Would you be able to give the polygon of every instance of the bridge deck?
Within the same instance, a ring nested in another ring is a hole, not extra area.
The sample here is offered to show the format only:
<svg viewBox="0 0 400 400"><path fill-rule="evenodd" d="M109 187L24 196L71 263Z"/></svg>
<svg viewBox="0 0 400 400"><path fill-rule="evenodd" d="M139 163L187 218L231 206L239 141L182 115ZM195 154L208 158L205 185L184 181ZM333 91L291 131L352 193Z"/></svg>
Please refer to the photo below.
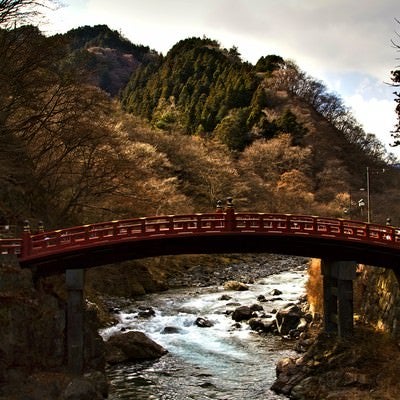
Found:
<svg viewBox="0 0 400 400"><path fill-rule="evenodd" d="M139 258L167 254L212 253L235 252L272 252L320 257L324 256L333 257L340 255L341 260L351 260L394 268L400 261L400 231L393 227L348 220L302 215L255 213L237 213L231 212L148 217L100 223L34 234L24 233L23 239L0 239L0 253L5 254L17 254L22 267L38 267L59 270L67 267L92 266L133 258Z"/></svg>

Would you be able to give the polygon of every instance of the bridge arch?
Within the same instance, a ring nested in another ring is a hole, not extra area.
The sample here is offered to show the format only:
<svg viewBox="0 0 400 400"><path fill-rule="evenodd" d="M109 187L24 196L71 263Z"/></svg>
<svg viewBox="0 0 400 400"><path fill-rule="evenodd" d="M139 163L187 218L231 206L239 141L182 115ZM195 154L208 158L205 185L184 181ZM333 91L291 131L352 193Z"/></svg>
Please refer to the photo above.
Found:
<svg viewBox="0 0 400 400"><path fill-rule="evenodd" d="M19 252L19 261L22 267L33 268L38 275L48 275L61 273L67 269L88 268L127 260L166 255L191 254L256 253L277 253L343 261L349 261L383 267L391 268L396 272L400 265L400 231L393 227L348 220L301 215L256 213L236 213L232 209L225 212L201 214L158 216L100 223L35 234L31 235L29 231L24 232L23 238L11 250Z"/></svg>
<svg viewBox="0 0 400 400"><path fill-rule="evenodd" d="M68 307L68 360L71 372L81 373L83 369L83 301L84 269L127 260L165 255L243 253L277 253L289 255L297 255L322 259L324 284L324 317L326 330L335 331L342 335L351 334L353 325L352 288L356 263L392 268L399 279L400 257L400 231L394 227L341 219L301 215L258 213L236 213L231 206L223 212L149 217L107 222L32 234L26 227L22 238L0 240L0 254L17 254L21 267L32 269L36 276L46 276L66 272L66 283L69 294Z"/></svg>

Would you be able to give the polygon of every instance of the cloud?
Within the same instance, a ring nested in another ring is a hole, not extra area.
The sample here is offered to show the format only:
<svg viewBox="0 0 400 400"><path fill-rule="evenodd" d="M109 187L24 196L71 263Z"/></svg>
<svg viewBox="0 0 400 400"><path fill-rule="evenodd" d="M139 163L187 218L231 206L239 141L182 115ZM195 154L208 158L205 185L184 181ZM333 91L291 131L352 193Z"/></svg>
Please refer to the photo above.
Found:
<svg viewBox="0 0 400 400"><path fill-rule="evenodd" d="M349 71L361 70L383 80L395 65L395 53L389 42L396 37L395 30L400 27L395 21L395 17L400 18L398 0L369 0L367 4L358 0L279 0L179 0L162 1L158 0L87 0L83 1L65 0L70 6L60 11L71 18L69 27L86 24L104 23L115 29L119 29L135 43L144 44L164 53L179 40L195 35L205 35L222 41L225 47L237 45L244 58L254 63L263 55L278 54L285 58L294 59L301 68L318 75L320 71L328 69L332 71L344 70ZM68 8L81 11L74 15Z"/></svg>
<svg viewBox="0 0 400 400"><path fill-rule="evenodd" d="M53 31L63 31L83 25L106 24L119 31L134 43L146 45L164 54L177 42L188 37L205 35L221 42L222 47L236 46L244 59L254 63L262 56L276 54L295 61L302 70L337 91L347 105L352 107L354 115L363 125L366 131L375 133L384 143L388 143L395 118L393 101L384 82L390 82L390 73L399 63L398 54L391 44L391 40L397 38L396 31L400 31L400 26L394 19L400 19L400 11L398 0L369 0L365 2L358 0L166 0L63 0L68 6L53 15Z"/></svg>
<svg viewBox="0 0 400 400"><path fill-rule="evenodd" d="M255 39L259 42L264 41L265 45L280 46L282 57L295 59L301 67L316 70L320 68L336 70L340 69L349 71L361 69L381 79L393 66L394 56L390 41L395 35L396 22L394 18L399 16L398 0L369 0L368 4L358 0L315 0L299 1L291 0L281 1L255 0L245 3L247 6L244 12L243 1L214 1L214 16L210 22L223 26L226 31L238 33Z"/></svg>
<svg viewBox="0 0 400 400"><path fill-rule="evenodd" d="M394 111L395 105L394 101L386 99L368 98L364 97L359 93L344 98L345 102L351 107L353 114L362 125L367 133L374 133L380 141L384 144L388 151L393 153L400 157L400 149L389 147L393 142L391 135L396 123L396 119Z"/></svg>

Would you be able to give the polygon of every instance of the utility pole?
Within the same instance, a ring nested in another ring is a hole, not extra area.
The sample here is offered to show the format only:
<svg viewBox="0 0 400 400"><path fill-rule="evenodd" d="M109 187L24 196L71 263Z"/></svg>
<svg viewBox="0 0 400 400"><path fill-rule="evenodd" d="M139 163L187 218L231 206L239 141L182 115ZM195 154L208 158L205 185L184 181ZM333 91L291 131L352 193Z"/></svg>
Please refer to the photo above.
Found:
<svg viewBox="0 0 400 400"><path fill-rule="evenodd" d="M371 207L370 188L370 178L369 167L366 167L366 171L367 195L367 222L370 223L371 221Z"/></svg>

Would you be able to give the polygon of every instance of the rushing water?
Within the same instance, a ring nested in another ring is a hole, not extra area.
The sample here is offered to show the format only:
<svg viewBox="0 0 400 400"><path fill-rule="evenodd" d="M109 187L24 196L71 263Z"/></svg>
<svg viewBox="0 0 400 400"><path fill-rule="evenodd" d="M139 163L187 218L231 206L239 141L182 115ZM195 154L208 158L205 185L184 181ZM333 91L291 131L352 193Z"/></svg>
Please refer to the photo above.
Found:
<svg viewBox="0 0 400 400"><path fill-rule="evenodd" d="M196 399L203 400L212 399L227 400L246 399L259 400L285 398L275 394L269 389L275 378L275 365L279 359L294 354L288 344L279 337L271 335L262 336L250 330L246 323L242 323L240 327L234 327L234 321L225 311L234 309L239 305L261 304L266 314L290 302L296 302L304 292L305 274L304 270L296 270L266 277L249 286L250 290L241 292L225 291L219 287L196 289L175 290L160 294L149 295L122 310L118 315L120 322L115 326L106 329L101 333L105 338L122 329L142 331L170 352L158 360L118 365L109 369L108 373L112 386L110 396L110 400L125 399L143 399L175 400ZM149 319L137 317L139 306L152 307L157 313ZM201 328L194 324L197 317L204 317L213 322L213 327ZM163 333L164 327L173 327L177 333ZM282 293L279 297L268 294L274 289L279 289ZM221 294L227 294L232 297L228 301L220 300ZM261 293L268 301L260 303L256 299Z"/></svg>

